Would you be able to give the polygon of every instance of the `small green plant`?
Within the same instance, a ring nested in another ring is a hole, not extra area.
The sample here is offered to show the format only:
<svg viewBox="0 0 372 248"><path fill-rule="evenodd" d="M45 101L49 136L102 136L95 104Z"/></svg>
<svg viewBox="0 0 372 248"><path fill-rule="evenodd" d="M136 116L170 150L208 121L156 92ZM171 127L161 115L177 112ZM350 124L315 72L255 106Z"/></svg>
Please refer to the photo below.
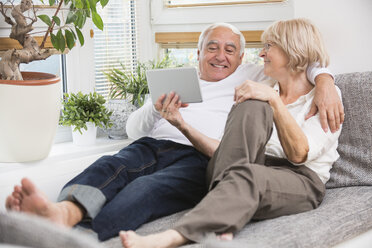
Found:
<svg viewBox="0 0 372 248"><path fill-rule="evenodd" d="M149 94L149 92L146 75L146 70L151 69L155 69L173 67L178 67L183 65L176 64L169 56L165 56L162 60L157 62L153 61L146 63L137 62L137 66L134 73L127 70L123 64L121 64L121 68L119 69L114 68L104 73L111 84L109 94L109 98L114 99L127 99L134 105L140 107L144 104L146 94Z"/></svg>
<svg viewBox="0 0 372 248"><path fill-rule="evenodd" d="M78 131L82 133L81 129L87 130L86 122L92 122L97 126L102 128L111 127L112 125L110 118L112 112L108 111L104 105L105 101L104 97L96 93L83 94L82 92L78 92L77 94L73 93L66 93L62 102L64 107L61 116L60 120L60 124L66 126L75 126L74 131Z"/></svg>

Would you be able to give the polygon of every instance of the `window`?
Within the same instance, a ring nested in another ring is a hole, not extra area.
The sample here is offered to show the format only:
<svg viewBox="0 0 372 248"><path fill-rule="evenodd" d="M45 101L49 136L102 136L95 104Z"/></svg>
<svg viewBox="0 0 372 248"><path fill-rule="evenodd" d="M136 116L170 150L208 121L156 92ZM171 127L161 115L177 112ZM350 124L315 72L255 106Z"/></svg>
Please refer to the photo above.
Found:
<svg viewBox="0 0 372 248"><path fill-rule="evenodd" d="M164 48L162 52L163 56L167 55L174 61L178 64L182 64L185 66L193 66L197 67L198 65L197 54L197 48ZM251 63L256 64L263 65L263 61L259 56L259 54L262 48L250 47L249 48L245 48L243 60L242 64L243 63Z"/></svg>
<svg viewBox="0 0 372 248"><path fill-rule="evenodd" d="M182 64L186 66L198 66L197 55L197 44L200 33L198 32L184 32L182 33L156 33L155 37L155 41L160 45L160 49L161 56L168 55L172 59L179 64ZM263 45L260 42L260 38L263 31L243 31L246 41L245 54L243 58L243 63L251 63L263 65L263 60L259 57L259 53Z"/></svg>
<svg viewBox="0 0 372 248"><path fill-rule="evenodd" d="M102 31L95 28L94 45L95 75L95 88L98 93L104 96L107 96L109 92L109 83L104 74L104 72L112 68L119 68L122 63L128 71L133 71L136 66L138 58L138 48L137 33L138 31L136 19L136 0L110 0L107 6L103 9L98 10L104 22L104 30Z"/></svg>

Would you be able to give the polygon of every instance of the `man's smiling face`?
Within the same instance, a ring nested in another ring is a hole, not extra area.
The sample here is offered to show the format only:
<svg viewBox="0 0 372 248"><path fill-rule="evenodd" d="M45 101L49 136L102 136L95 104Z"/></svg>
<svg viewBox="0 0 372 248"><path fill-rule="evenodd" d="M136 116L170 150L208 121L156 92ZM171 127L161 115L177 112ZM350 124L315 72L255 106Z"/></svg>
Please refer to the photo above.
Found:
<svg viewBox="0 0 372 248"><path fill-rule="evenodd" d="M213 82L221 80L227 77L233 73L242 62L243 54L240 57L240 40L239 35L233 33L233 31L226 27L218 27L208 32L203 42L201 51L198 51L199 66L200 72L200 78L207 81Z"/></svg>

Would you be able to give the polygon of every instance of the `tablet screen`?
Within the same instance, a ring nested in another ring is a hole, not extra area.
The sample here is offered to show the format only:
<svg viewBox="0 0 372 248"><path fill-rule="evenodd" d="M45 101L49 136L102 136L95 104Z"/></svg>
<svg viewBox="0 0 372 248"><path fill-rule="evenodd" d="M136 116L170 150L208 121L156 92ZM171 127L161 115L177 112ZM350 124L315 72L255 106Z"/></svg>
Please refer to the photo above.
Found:
<svg viewBox="0 0 372 248"><path fill-rule="evenodd" d="M199 79L196 68L192 67L177 67L179 68L155 69L151 70L147 70L146 75L152 102L155 103L159 97L163 94L167 94L172 91L179 95L180 99L183 103L189 103L202 102L202 97L200 87Z"/></svg>

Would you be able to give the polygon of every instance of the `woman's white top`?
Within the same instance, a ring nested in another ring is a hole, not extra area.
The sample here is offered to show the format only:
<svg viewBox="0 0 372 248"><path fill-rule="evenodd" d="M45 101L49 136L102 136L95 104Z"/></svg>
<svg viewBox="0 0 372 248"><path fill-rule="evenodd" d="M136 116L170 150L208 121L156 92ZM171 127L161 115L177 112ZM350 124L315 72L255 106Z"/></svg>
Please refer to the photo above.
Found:
<svg viewBox="0 0 372 248"><path fill-rule="evenodd" d="M309 150L307 160L303 164L318 174L319 178L325 183L330 179L330 170L334 162L338 159L339 155L337 151L338 141L341 131L341 127L337 132L333 133L329 131L325 133L320 124L319 113L305 121L305 116L310 110L315 92L315 87L309 93L300 97L293 103L286 105L287 109L294 118L306 136L309 144ZM266 146L266 154L277 157L286 158L286 156L280 143L275 125L274 124L272 135ZM279 85L277 82L273 87L279 94ZM341 90L336 86L337 91L341 99Z"/></svg>

